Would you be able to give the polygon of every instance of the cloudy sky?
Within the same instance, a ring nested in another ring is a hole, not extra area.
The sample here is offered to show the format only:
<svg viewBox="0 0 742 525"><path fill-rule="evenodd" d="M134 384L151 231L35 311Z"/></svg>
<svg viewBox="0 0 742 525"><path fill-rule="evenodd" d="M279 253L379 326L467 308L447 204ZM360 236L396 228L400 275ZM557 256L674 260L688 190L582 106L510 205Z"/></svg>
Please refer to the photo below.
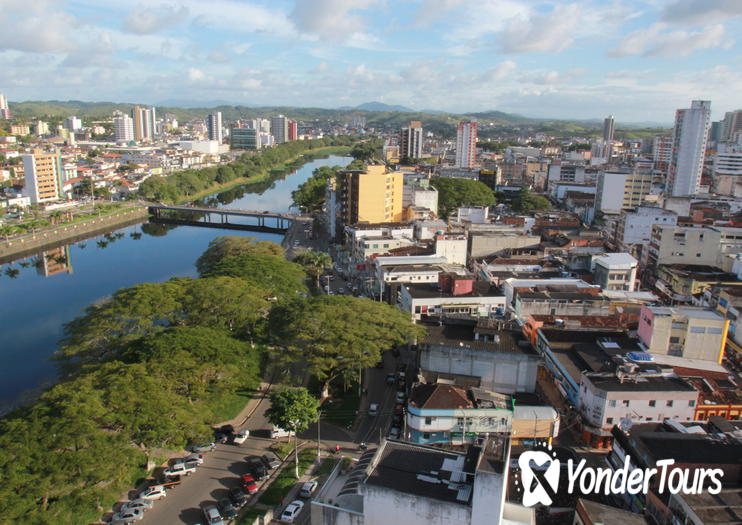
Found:
<svg viewBox="0 0 742 525"><path fill-rule="evenodd" d="M612 112L620 122L672 122L675 108L688 107L692 99L711 99L714 119L742 105L742 45L737 41L742 33L742 0L581 0L577 1L455 0L176 0L139 2L126 0L0 0L0 90L13 101L46 99L156 103L175 100L253 104L335 107L373 101L458 112L494 109L536 117L600 118Z"/></svg>

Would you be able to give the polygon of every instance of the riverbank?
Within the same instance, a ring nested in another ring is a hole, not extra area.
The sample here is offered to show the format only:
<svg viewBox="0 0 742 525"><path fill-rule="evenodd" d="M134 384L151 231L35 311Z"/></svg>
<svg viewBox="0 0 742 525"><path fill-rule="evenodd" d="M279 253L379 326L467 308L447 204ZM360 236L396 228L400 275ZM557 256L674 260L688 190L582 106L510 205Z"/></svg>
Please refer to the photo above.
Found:
<svg viewBox="0 0 742 525"><path fill-rule="evenodd" d="M119 209L97 217L90 218L80 222L62 225L53 228L0 241L0 265L25 256L33 255L44 249L51 249L84 240L112 230L139 223L148 217L147 207L139 205Z"/></svg>
<svg viewBox="0 0 742 525"><path fill-rule="evenodd" d="M300 167L306 162L310 162L318 158L333 155L347 155L352 148L348 146L328 146L320 148L304 150L303 152L269 169L265 169L256 176L248 177L241 177L227 183L215 185L193 195L188 196L178 200L175 204L183 204L226 191L242 186L254 184L262 183L269 179L278 177ZM302 158L302 162L298 165L294 164Z"/></svg>

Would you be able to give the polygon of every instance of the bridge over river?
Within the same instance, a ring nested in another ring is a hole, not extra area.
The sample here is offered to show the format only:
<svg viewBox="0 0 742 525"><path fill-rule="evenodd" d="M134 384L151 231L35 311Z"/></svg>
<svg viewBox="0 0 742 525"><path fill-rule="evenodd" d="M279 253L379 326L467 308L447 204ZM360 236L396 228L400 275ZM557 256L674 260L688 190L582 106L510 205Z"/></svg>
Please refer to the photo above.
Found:
<svg viewBox="0 0 742 525"><path fill-rule="evenodd" d="M149 205L148 210L153 223L173 224L206 227L276 233L281 234L286 232L296 220L310 220L312 218L294 214L235 209L201 207L185 205Z"/></svg>

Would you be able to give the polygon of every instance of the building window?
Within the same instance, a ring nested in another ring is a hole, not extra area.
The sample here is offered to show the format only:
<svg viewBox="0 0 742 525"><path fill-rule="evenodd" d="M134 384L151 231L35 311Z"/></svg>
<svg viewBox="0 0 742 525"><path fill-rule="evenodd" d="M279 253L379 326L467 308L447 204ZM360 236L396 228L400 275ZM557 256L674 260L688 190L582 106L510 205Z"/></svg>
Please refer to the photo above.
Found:
<svg viewBox="0 0 742 525"><path fill-rule="evenodd" d="M695 405L695 400L689 400L688 405L690 407L694 407Z"/></svg>
<svg viewBox="0 0 742 525"><path fill-rule="evenodd" d="M706 331L705 327L691 327L690 331L692 332L690 333L706 333Z"/></svg>
<svg viewBox="0 0 742 525"><path fill-rule="evenodd" d="M649 406L651 407L655 407L656 405L656 401L654 400L650 400L649 402Z"/></svg>
<svg viewBox="0 0 742 525"><path fill-rule="evenodd" d="M457 424L460 426L464 426L464 418L457 418Z"/></svg>
<svg viewBox="0 0 742 525"><path fill-rule="evenodd" d="M666 406L668 407L672 407L673 405L673 400L667 400Z"/></svg>
<svg viewBox="0 0 742 525"><path fill-rule="evenodd" d="M709 327L706 332L709 334L714 334L718 335L722 333L722 329L721 328L717 328Z"/></svg>
<svg viewBox="0 0 742 525"><path fill-rule="evenodd" d="M423 433L423 440L424 438L426 440L430 438L430 434L428 433Z"/></svg>
<svg viewBox="0 0 742 525"><path fill-rule="evenodd" d="M616 407L617 405L617 401L615 400L609 400L609 407Z"/></svg>
<svg viewBox="0 0 742 525"><path fill-rule="evenodd" d="M680 338L678 337L670 337L670 343L673 344L677 344L680 342Z"/></svg>
<svg viewBox="0 0 742 525"><path fill-rule="evenodd" d="M608 417L606 420L606 423L609 424L613 424L613 419L612 417Z"/></svg>
<svg viewBox="0 0 742 525"><path fill-rule="evenodd" d="M432 423L432 417L426 417L425 420L425 425L431 425Z"/></svg>
<svg viewBox="0 0 742 525"><path fill-rule="evenodd" d="M630 405L630 401L628 400L623 400L622 402L624 407L629 407Z"/></svg>

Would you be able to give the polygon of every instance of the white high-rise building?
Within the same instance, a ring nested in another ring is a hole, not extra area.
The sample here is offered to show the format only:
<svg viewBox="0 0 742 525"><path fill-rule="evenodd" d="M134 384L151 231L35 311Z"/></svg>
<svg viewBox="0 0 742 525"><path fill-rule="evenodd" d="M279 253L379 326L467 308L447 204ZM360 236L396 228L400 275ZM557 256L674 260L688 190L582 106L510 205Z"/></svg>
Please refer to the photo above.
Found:
<svg viewBox="0 0 742 525"><path fill-rule="evenodd" d="M457 128L455 167L471 168L475 167L476 161L477 125L475 120L460 122Z"/></svg>
<svg viewBox="0 0 742 525"><path fill-rule="evenodd" d="M72 131L76 131L82 129L82 123L81 119L75 116L71 116L66 118L64 122L64 126L66 130Z"/></svg>
<svg viewBox="0 0 742 525"><path fill-rule="evenodd" d="M113 119L114 127L114 135L116 142L129 142L135 140L134 127L134 120L126 114Z"/></svg>
<svg viewBox="0 0 742 525"><path fill-rule="evenodd" d="M736 110L734 111L725 113L724 119L720 121L721 128L719 134L720 135L719 140L725 142L736 142L738 134L742 133L742 110Z"/></svg>
<svg viewBox="0 0 742 525"><path fill-rule="evenodd" d="M214 140L221 144L223 140L223 135L222 116L221 112L216 112L208 115L207 119L208 139L210 140Z"/></svg>
<svg viewBox="0 0 742 525"><path fill-rule="evenodd" d="M710 125L710 101L694 100L690 108L677 110L673 134L673 146L671 159L668 172L668 194L675 196L691 195L697 193L701 177Z"/></svg>
<svg viewBox="0 0 742 525"><path fill-rule="evenodd" d="M7 99L4 94L0 93L0 118L8 119L11 118L10 109L9 111L8 103Z"/></svg>
<svg viewBox="0 0 742 525"><path fill-rule="evenodd" d="M276 144L288 141L288 120L284 115L279 115L275 117L271 117L270 126L271 133L274 138Z"/></svg>
<svg viewBox="0 0 742 525"><path fill-rule="evenodd" d="M411 121L408 127L403 127L401 131L400 144L400 156L414 159L418 159L422 157L423 128L420 121Z"/></svg>
<svg viewBox="0 0 742 525"><path fill-rule="evenodd" d="M614 140L615 128L615 123L613 115L609 115L608 117L604 119L603 139L606 143L610 143Z"/></svg>

